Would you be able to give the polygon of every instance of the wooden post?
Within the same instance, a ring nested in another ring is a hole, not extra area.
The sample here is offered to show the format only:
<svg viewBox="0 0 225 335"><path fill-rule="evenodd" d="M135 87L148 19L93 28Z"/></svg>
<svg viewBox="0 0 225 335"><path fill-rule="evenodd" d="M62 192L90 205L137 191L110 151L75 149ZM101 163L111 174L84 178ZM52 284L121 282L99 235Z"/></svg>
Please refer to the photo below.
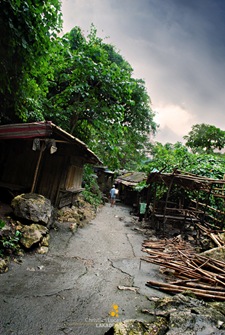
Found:
<svg viewBox="0 0 225 335"><path fill-rule="evenodd" d="M38 159L35 171L34 178L31 190L31 193L34 193L35 188L36 184L37 177L38 173L41 160L44 149L44 145L46 144L42 143Z"/></svg>

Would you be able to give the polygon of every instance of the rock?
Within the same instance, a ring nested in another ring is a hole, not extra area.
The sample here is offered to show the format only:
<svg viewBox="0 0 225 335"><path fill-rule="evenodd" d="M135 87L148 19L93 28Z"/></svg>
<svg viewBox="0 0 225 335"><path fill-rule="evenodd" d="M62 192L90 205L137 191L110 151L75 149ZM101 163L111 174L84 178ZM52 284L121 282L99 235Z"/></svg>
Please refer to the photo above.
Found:
<svg viewBox="0 0 225 335"><path fill-rule="evenodd" d="M21 230L22 234L22 238L20 239L20 243L28 249L32 247L35 244L41 241L43 237L43 235L46 235L48 231L49 230L45 227L41 225L37 224L31 224L30 226L24 225L22 229Z"/></svg>
<svg viewBox="0 0 225 335"><path fill-rule="evenodd" d="M77 208L73 206L72 208L66 207L58 211L58 218L59 222L75 222L79 225L82 216L79 212L78 214L78 208Z"/></svg>
<svg viewBox="0 0 225 335"><path fill-rule="evenodd" d="M224 263L225 257L225 248L223 245L222 247L218 247L211 249L208 250L203 252L202 255L207 256L211 258L213 258L217 260L223 261Z"/></svg>
<svg viewBox="0 0 225 335"><path fill-rule="evenodd" d="M50 246L49 245L50 235L48 234L45 236L44 236L41 242L41 246L46 247Z"/></svg>
<svg viewBox="0 0 225 335"><path fill-rule="evenodd" d="M69 227L69 228L73 234L74 233L75 233L77 229L77 227L78 227L76 223L71 223Z"/></svg>
<svg viewBox="0 0 225 335"><path fill-rule="evenodd" d="M44 246L40 246L37 250L37 253L40 254L46 254L48 251L48 247Z"/></svg>
<svg viewBox="0 0 225 335"><path fill-rule="evenodd" d="M12 231L12 228L6 223L4 227L0 229L0 236L3 237L5 236L6 237L10 235L11 235Z"/></svg>
<svg viewBox="0 0 225 335"><path fill-rule="evenodd" d="M163 311L167 311L169 316L169 331L165 334L169 335L198 334L225 334L225 317L224 313L220 311L219 306L217 309L208 303L201 300L196 299L192 297L181 294L178 294L173 297L169 297L158 300L156 304L156 315Z"/></svg>
<svg viewBox="0 0 225 335"><path fill-rule="evenodd" d="M181 335L185 334L187 335L202 334L206 335L211 334L220 335L225 334L225 306L224 302L207 302L182 294L178 294L174 296L154 299L155 307L146 312L150 314L148 323L146 322L135 320L126 320L122 322L115 323L113 327L108 330L104 335L151 335L155 334L160 335Z"/></svg>
<svg viewBox="0 0 225 335"><path fill-rule="evenodd" d="M167 322L165 318L157 317L154 323L145 323L141 321L135 320L126 320L122 322L115 323L113 327L108 331L104 334L107 335L154 335L162 335L166 334L167 326Z"/></svg>
<svg viewBox="0 0 225 335"><path fill-rule="evenodd" d="M79 205L70 207L65 207L58 210L57 214L57 218L58 222L62 222L75 223L80 227L84 226L86 223L91 221L96 215L96 209L90 204L81 200L79 200Z"/></svg>
<svg viewBox="0 0 225 335"><path fill-rule="evenodd" d="M188 237L188 241L191 242L195 241L195 238L194 237L189 235Z"/></svg>
<svg viewBox="0 0 225 335"><path fill-rule="evenodd" d="M0 273L4 273L8 271L8 262L5 260L0 258Z"/></svg>
<svg viewBox="0 0 225 335"><path fill-rule="evenodd" d="M22 194L17 196L12 200L11 205L16 216L37 223L41 223L45 225L47 225L51 223L51 221L53 213L53 208L50 200L41 195L32 193L28 193L26 194Z"/></svg>

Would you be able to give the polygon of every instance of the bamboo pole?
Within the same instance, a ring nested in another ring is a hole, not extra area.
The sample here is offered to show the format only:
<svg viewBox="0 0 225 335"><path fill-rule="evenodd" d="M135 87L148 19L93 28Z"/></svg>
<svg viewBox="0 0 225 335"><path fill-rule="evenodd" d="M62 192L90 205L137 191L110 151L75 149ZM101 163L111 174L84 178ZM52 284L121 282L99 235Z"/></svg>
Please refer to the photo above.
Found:
<svg viewBox="0 0 225 335"><path fill-rule="evenodd" d="M146 284L147 286L152 287L163 290L163 291L167 291L175 293L181 293L186 291L190 291L196 295L197 296L207 298L220 300L225 301L225 291L220 291L208 290L206 291L201 289L191 288L191 289L184 286L173 285L169 284L152 281L148 281Z"/></svg>

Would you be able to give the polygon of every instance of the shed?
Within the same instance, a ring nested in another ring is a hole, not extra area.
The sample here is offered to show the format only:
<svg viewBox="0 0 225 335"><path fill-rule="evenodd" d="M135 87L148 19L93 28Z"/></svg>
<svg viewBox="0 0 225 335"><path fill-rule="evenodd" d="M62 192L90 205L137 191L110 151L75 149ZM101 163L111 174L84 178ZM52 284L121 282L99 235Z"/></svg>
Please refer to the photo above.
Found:
<svg viewBox="0 0 225 335"><path fill-rule="evenodd" d="M136 191L136 186L141 182L146 180L147 178L146 174L142 172L126 172L116 178L115 182L119 190L119 194L120 198L124 203L129 205L133 205L136 207L138 206L140 193L137 189Z"/></svg>
<svg viewBox="0 0 225 335"><path fill-rule="evenodd" d="M96 173L98 185L103 194L108 195L111 188L113 184L114 180L114 176L115 172L110 170L106 167L100 166L95 166L94 168L94 172Z"/></svg>
<svg viewBox="0 0 225 335"><path fill-rule="evenodd" d="M164 230L166 223L178 221L181 229L183 229L185 223L189 222L201 224L220 229L224 227L225 217L225 212L219 208L223 208L225 199L225 180L218 180L181 171L176 169L171 173L164 173L156 172L150 173L147 180L148 192L147 202L148 206L151 204L151 217L154 222L161 222Z"/></svg>
<svg viewBox="0 0 225 335"><path fill-rule="evenodd" d="M24 123L4 125L0 126L0 186L1 190L7 191L13 196L25 192L37 193L42 195L51 200L52 204L56 207L62 207L68 205L73 204L77 195L82 189L82 183L83 169L85 164L102 164L98 157L81 141L51 122L46 122Z"/></svg>

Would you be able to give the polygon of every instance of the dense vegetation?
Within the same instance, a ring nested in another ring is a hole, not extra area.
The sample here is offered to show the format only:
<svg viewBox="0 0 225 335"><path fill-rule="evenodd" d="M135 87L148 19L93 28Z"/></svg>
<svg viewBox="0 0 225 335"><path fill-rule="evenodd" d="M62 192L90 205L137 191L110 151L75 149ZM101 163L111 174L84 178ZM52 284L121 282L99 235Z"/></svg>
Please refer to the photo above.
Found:
<svg viewBox="0 0 225 335"><path fill-rule="evenodd" d="M56 0L47 1L43 0L35 2L31 0L22 1L20 0L1 0L0 25L1 34L0 45L0 123L8 123L18 121L26 121L28 118L27 112L30 105L29 118L37 118L39 101L38 96L43 87L42 82L45 76L38 76L39 82L35 82L32 78L41 73L46 65L46 58L50 50L52 41L60 30L62 25L60 1Z"/></svg>
<svg viewBox="0 0 225 335"><path fill-rule="evenodd" d="M130 64L119 54L114 46L104 43L102 39L98 38L95 26L91 27L89 35L85 37L79 27L75 27L68 33L61 37L57 34L60 30L62 23L60 9L60 0L44 0L39 2L14 0L4 0L1 4L0 25L3 33L3 37L0 42L0 96L0 123L5 123L50 120L82 140L111 168L118 168L122 165L126 167L136 167L135 162L144 158L149 145L149 133L154 134L157 127L154 121L154 114L150 105L150 100L143 80L133 78L133 70Z"/></svg>
<svg viewBox="0 0 225 335"><path fill-rule="evenodd" d="M225 158L223 154L214 153L210 154L204 153L200 154L196 154L189 151L186 145L179 142L174 144L168 143L164 145L160 143L156 143L152 149L152 154L151 158L146 164L142 165L142 169L148 173L154 170L166 172L172 172L176 168L180 170L204 176L215 179L223 179L225 171L224 167L225 165Z"/></svg>

